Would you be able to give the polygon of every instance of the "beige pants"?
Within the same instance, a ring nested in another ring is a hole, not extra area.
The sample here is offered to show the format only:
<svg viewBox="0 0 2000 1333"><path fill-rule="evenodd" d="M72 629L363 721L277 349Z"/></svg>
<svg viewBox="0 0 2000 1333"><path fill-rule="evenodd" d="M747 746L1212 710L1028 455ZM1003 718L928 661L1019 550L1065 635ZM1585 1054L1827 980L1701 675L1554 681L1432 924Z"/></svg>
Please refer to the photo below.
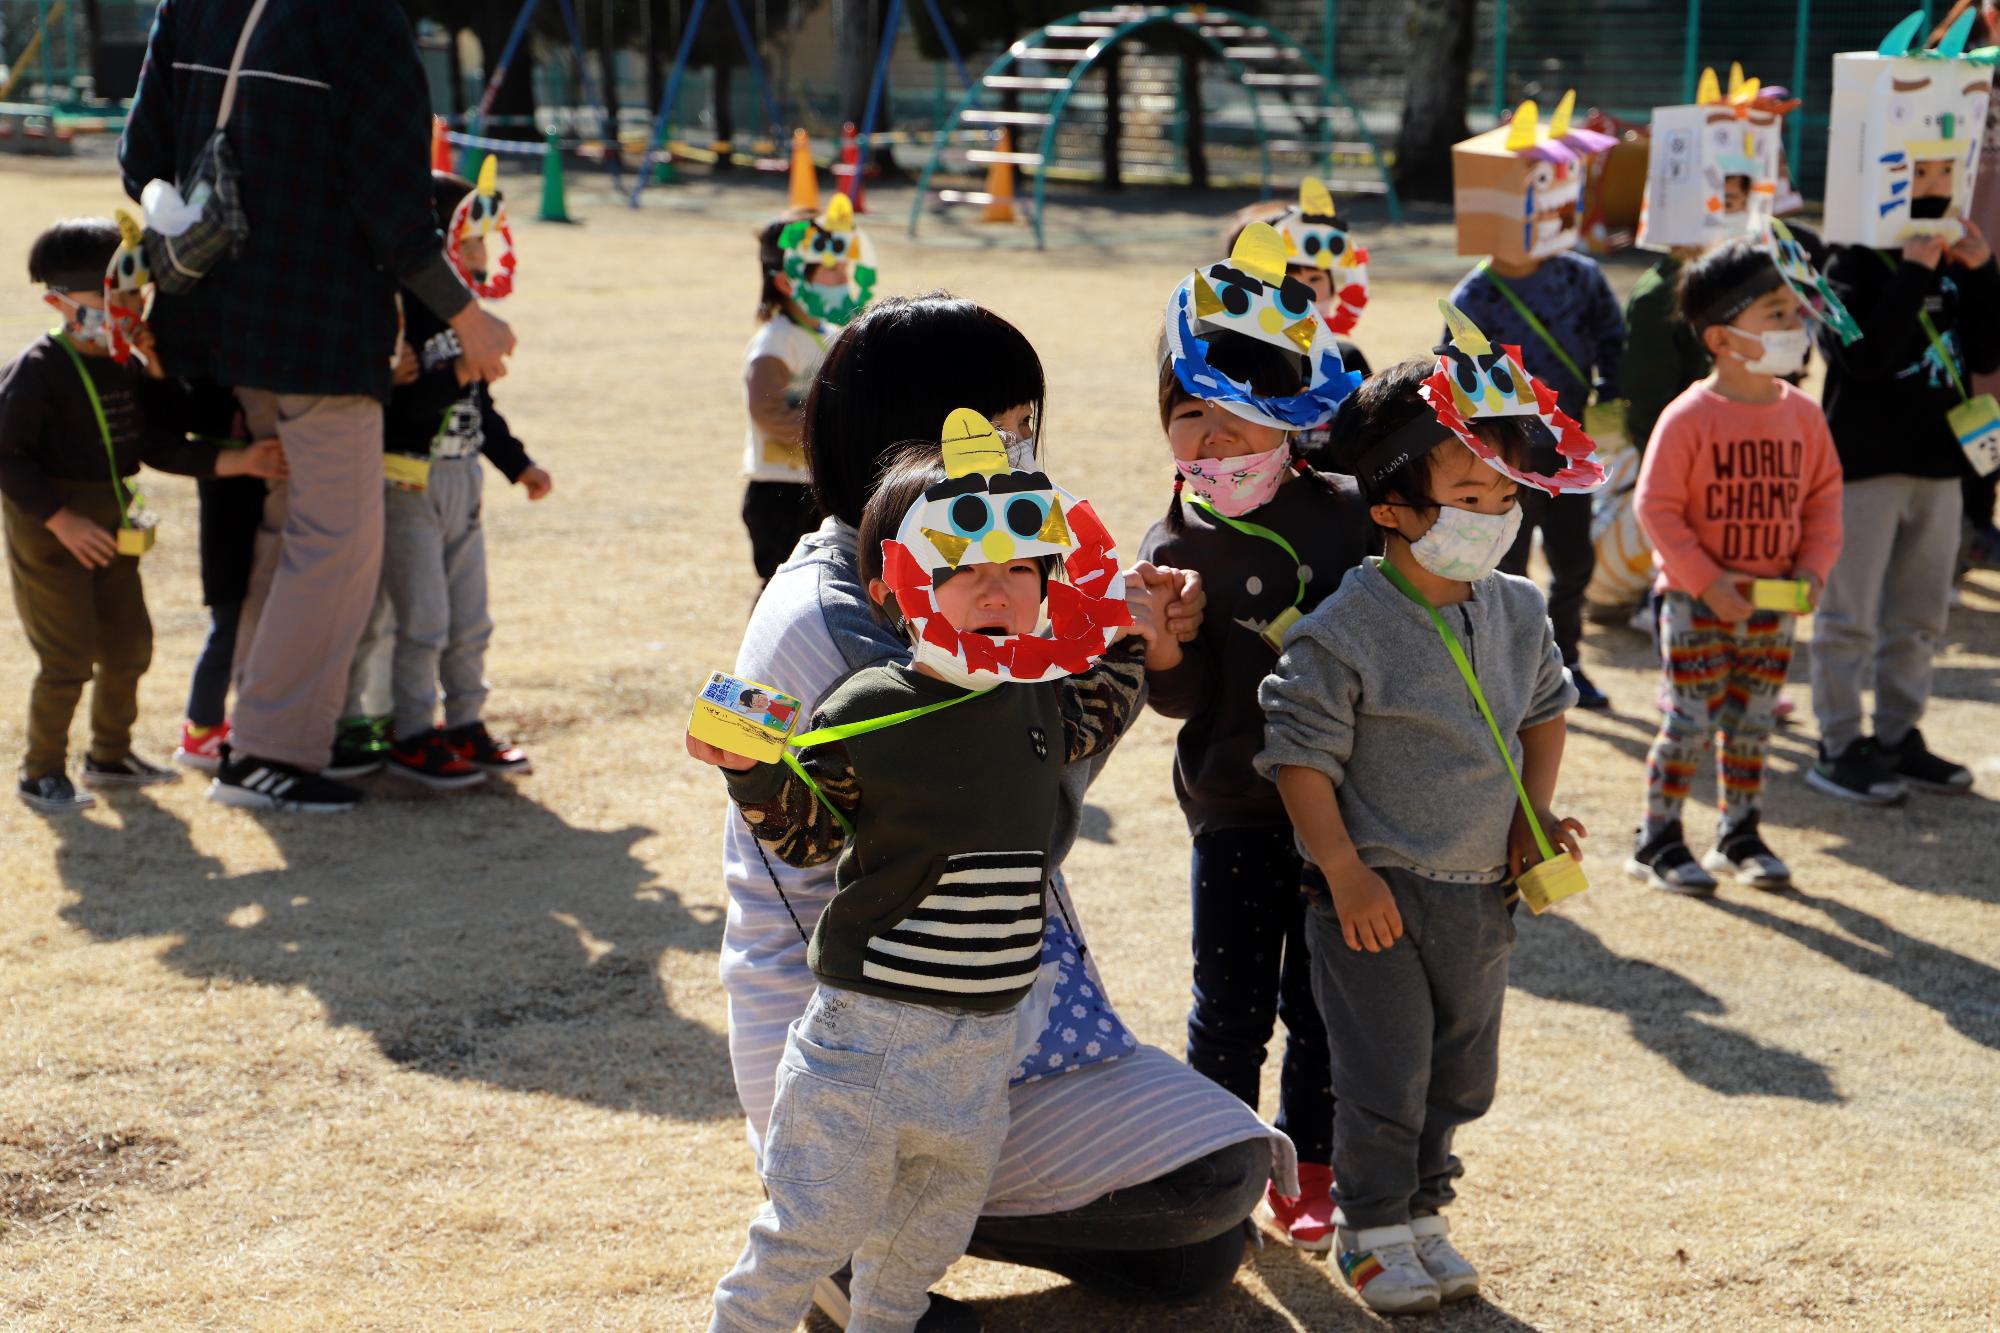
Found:
<svg viewBox="0 0 2000 1333"><path fill-rule="evenodd" d="M349 663L375 600L383 546L383 412L381 402L369 397L293 395L239 387L237 394L254 437L279 436L285 449L290 480L270 486L238 639L232 746L234 753L316 769L327 763L346 688Z"/></svg>

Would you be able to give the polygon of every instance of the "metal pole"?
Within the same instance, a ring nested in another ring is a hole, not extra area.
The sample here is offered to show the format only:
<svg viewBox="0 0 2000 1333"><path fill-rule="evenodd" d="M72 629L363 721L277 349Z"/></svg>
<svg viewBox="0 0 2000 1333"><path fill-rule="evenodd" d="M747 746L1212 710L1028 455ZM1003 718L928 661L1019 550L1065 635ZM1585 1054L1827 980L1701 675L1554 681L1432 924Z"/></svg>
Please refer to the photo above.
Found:
<svg viewBox="0 0 2000 1333"><path fill-rule="evenodd" d="M1695 100L1698 84L1698 44L1701 10L1701 0L1689 0L1684 33L1683 74L1683 102L1691 103Z"/></svg>
<svg viewBox="0 0 2000 1333"><path fill-rule="evenodd" d="M1334 77L1336 40L1336 0L1323 0L1322 15L1321 66L1324 76L1330 84Z"/></svg>
<svg viewBox="0 0 2000 1333"><path fill-rule="evenodd" d="M1810 12L1810 0L1797 0L1797 4L1792 81L1789 91L1791 97L1801 99L1801 105L1793 114L1787 128L1789 166L1796 189L1802 168L1802 152L1804 121L1803 101L1807 76L1807 59Z"/></svg>
<svg viewBox="0 0 2000 1333"><path fill-rule="evenodd" d="M1507 107L1506 71L1509 15L1509 0L1496 0L1494 43L1494 72L1491 108L1496 120L1505 114Z"/></svg>

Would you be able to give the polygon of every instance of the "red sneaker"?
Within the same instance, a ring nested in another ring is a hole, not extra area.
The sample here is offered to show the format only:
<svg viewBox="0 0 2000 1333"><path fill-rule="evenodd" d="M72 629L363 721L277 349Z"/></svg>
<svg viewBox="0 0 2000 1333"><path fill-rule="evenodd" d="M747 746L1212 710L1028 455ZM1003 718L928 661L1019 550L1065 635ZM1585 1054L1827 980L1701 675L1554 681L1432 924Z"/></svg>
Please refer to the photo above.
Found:
<svg viewBox="0 0 2000 1333"><path fill-rule="evenodd" d="M389 750L387 768L389 773L438 789L466 788L484 781L485 773L474 766L447 741L441 730L434 727L413 737L394 741Z"/></svg>
<svg viewBox="0 0 2000 1333"><path fill-rule="evenodd" d="M475 722L458 727L446 729L443 734L445 740L461 757L482 772L509 774L526 774L532 772L532 763L523 751L506 739L492 737L483 722Z"/></svg>
<svg viewBox="0 0 2000 1333"><path fill-rule="evenodd" d="M230 724L226 720L214 728L199 730L190 723L184 722L180 744L173 756L175 762L187 767L210 773L217 772L221 761L221 751L230 734Z"/></svg>
<svg viewBox="0 0 2000 1333"><path fill-rule="evenodd" d="M1335 1231L1332 1169L1329 1165L1300 1162L1297 1169L1302 1193L1297 1197L1287 1198L1276 1193L1275 1184L1266 1184L1265 1201L1278 1228L1295 1248L1315 1252L1324 1252L1332 1249Z"/></svg>

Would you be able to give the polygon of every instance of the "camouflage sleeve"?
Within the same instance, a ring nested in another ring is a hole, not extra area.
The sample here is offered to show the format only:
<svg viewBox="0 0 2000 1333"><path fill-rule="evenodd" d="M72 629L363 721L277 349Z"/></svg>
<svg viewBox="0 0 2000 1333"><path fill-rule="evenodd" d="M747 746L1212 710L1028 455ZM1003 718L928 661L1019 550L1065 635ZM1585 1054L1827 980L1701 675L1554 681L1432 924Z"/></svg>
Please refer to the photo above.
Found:
<svg viewBox="0 0 2000 1333"><path fill-rule="evenodd" d="M1143 702L1146 678L1143 640L1134 633L1112 646L1087 673L1057 682L1058 699L1064 727L1067 762L1073 763L1109 750L1125 731Z"/></svg>
<svg viewBox="0 0 2000 1333"><path fill-rule="evenodd" d="M846 844L847 833L828 805L831 801L849 821L861 801L861 790L845 745L836 741L810 747L800 752L800 762L824 796L824 800L791 768L780 763L761 764L745 773L725 773L730 791L753 835L788 865L801 868L822 864L836 857Z"/></svg>

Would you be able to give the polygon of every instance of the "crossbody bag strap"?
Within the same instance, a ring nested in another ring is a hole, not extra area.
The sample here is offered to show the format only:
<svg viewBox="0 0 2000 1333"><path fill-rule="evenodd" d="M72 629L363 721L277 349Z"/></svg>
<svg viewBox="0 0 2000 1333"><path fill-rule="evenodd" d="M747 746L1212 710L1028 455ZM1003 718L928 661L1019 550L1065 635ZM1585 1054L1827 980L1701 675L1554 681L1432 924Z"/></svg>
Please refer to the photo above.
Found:
<svg viewBox="0 0 2000 1333"><path fill-rule="evenodd" d="M1956 359L1949 350L1928 311L1920 307L1918 314L1918 320L1932 346L1946 369L1963 401L1970 402L1970 396ZM1896 257L1878 250L1874 251L1894 273L1900 266Z"/></svg>
<svg viewBox="0 0 2000 1333"><path fill-rule="evenodd" d="M99 393L81 356L64 333L55 333L53 338L67 353L82 381L89 402L98 425L108 461L111 480L119 507L121 528L132 526L129 513L130 502L119 473L115 448Z"/></svg>
<svg viewBox="0 0 2000 1333"><path fill-rule="evenodd" d="M782 756L782 761L808 788L827 809L847 837L852 838L855 831L850 821L805 769L792 751L875 732L949 708L981 696L984 692L970 691L957 697L870 719L812 729L792 738Z"/></svg>
<svg viewBox="0 0 2000 1333"><path fill-rule="evenodd" d="M1490 261L1482 260L1478 268L1575 378L1588 391L1592 384L1591 378L1585 374L1570 355L1557 341L1542 322L1526 305L1503 279L1490 268Z"/></svg>
<svg viewBox="0 0 2000 1333"><path fill-rule="evenodd" d="M1386 559L1377 559L1376 566L1403 595L1426 611L1466 684L1497 745L1540 853L1545 861L1554 859L1556 853L1541 827L1514 760L1464 651L1441 614L1418 589Z"/></svg>
<svg viewBox="0 0 2000 1333"><path fill-rule="evenodd" d="M217 116L216 129L226 127L231 116L241 70L252 35L269 0L254 0L238 38L228 71L224 89Z"/></svg>

